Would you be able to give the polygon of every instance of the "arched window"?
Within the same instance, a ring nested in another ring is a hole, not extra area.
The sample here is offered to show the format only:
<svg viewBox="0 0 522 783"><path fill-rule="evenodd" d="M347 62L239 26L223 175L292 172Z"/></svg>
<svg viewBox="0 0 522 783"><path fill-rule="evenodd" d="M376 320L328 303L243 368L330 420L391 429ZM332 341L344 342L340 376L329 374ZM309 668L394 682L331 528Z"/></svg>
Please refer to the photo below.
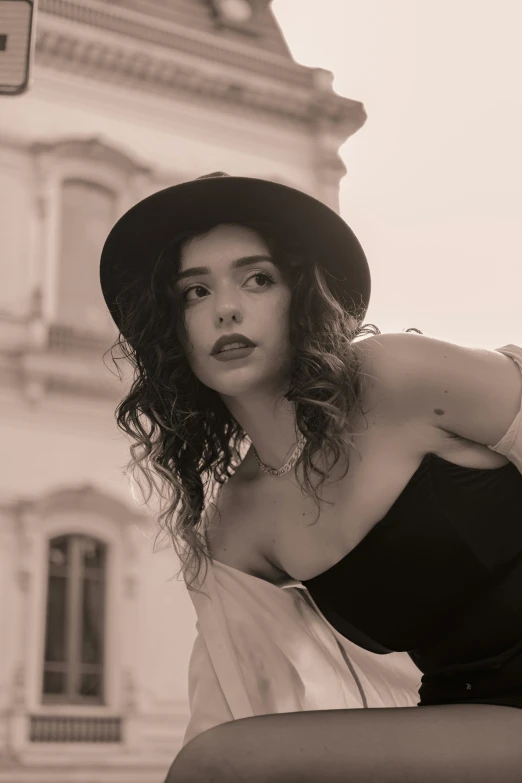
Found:
<svg viewBox="0 0 522 783"><path fill-rule="evenodd" d="M61 326L74 326L78 331L99 332L106 331L106 307L103 301L99 283L99 260L104 242L117 217L117 194L100 184L80 179L67 179L62 182L61 196L60 237L59 260L57 280L57 320Z"/></svg>
<svg viewBox="0 0 522 783"><path fill-rule="evenodd" d="M105 633L107 565L107 547L103 542L90 536L74 534L55 537L49 541L48 556L48 577L42 699L45 703L104 704Z"/></svg>

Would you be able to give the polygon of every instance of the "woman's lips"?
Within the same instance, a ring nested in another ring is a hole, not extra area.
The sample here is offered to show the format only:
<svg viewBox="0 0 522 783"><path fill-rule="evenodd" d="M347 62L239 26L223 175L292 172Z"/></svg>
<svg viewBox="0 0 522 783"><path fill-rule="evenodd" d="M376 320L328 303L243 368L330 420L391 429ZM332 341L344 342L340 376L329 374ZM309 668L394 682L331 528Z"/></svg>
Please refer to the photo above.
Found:
<svg viewBox="0 0 522 783"><path fill-rule="evenodd" d="M245 346L243 347L231 348L225 349L213 355L215 359L222 362L234 360L241 359L250 355L254 350L256 346Z"/></svg>

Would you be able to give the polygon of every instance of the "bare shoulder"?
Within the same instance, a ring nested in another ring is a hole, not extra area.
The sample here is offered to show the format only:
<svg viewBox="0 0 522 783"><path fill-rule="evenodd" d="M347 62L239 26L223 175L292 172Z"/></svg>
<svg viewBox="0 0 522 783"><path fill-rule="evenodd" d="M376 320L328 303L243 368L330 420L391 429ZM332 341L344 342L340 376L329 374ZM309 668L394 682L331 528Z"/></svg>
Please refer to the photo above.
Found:
<svg viewBox="0 0 522 783"><path fill-rule="evenodd" d="M464 438L487 445L495 445L504 435L520 408L522 392L522 378L520 370L512 359L497 351L480 347L466 346L416 333L385 333L360 340L353 344L361 361L361 372L367 376L385 402L387 410L398 419L418 419Z"/></svg>
<svg viewBox="0 0 522 783"><path fill-rule="evenodd" d="M401 408L400 403L403 398L402 389L408 371L406 365L410 363L415 364L415 355L419 348L419 343L414 341L420 335L409 333L383 333L365 337L352 344L359 362L359 369L363 401L367 407L376 408L385 413L390 420L402 419L405 412Z"/></svg>

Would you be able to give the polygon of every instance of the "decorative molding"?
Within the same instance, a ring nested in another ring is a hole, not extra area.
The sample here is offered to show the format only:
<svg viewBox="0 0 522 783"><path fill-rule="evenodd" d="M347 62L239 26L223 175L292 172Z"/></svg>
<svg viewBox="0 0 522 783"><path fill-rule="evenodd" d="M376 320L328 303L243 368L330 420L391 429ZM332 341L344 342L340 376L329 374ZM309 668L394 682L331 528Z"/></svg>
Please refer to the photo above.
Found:
<svg viewBox="0 0 522 783"><path fill-rule="evenodd" d="M230 29L235 32L254 37L256 37L260 34L254 25L257 13L260 9L253 4L250 0L207 0L209 6L215 21L216 27L221 28ZM233 18L227 14L226 5L231 2L244 4L245 8L249 7L250 15L243 20Z"/></svg>
<svg viewBox="0 0 522 783"><path fill-rule="evenodd" d="M36 142L29 145L29 151L38 158L45 157L53 162L73 159L104 164L120 171L131 177L140 176L150 176L153 172L150 167L140 164L124 152L102 140L100 136L85 138L60 138L50 142Z"/></svg>
<svg viewBox="0 0 522 783"><path fill-rule="evenodd" d="M319 148L316 155L317 164L316 169L320 180L329 181L335 181L337 185L342 177L346 175L347 171L345 163L336 151Z"/></svg>
<svg viewBox="0 0 522 783"><path fill-rule="evenodd" d="M123 679L123 696L122 701L124 713L127 716L136 713L138 705L137 702L137 692L134 672L132 669L127 667L124 672Z"/></svg>
<svg viewBox="0 0 522 783"><path fill-rule="evenodd" d="M34 553L34 543L31 533L31 529L38 523L33 514L33 510L31 504L26 498L22 498L9 505L9 510L12 516L16 544L17 566L16 576L18 585L20 589L23 593L27 592L30 586L32 574L31 567L32 560Z"/></svg>
<svg viewBox="0 0 522 783"><path fill-rule="evenodd" d="M1 510L12 518L17 541L19 556L19 576L26 572L31 575L30 561L33 555L33 544L32 535L36 530L40 531L46 520L60 514L84 512L91 513L99 517L113 521L118 527L122 536L120 540L124 550L126 571L130 577L136 578L135 570L138 563L138 552L139 544L135 528L150 521L152 513L137 511L120 499L111 495L88 482L74 486L57 488L33 498L19 497L1 504Z"/></svg>
<svg viewBox="0 0 522 783"><path fill-rule="evenodd" d="M27 593L30 587L32 574L29 570L25 569L20 569L17 573L17 582L19 587L22 592Z"/></svg>
<svg viewBox="0 0 522 783"><path fill-rule="evenodd" d="M119 46L103 40L97 41L82 39L80 27L56 30L44 24L38 28L36 39L36 63L58 70L76 74L81 73L84 77L163 96L186 96L200 101L207 106L210 102L244 112L262 114L314 128L318 123L331 123L349 131L345 139L363 125L366 119L363 103L336 95L315 82L315 72L311 68L309 82L303 90L296 90L294 85L282 86L281 80L274 81L274 88L262 88L248 81L248 76L239 70L236 78L212 75L205 70L176 61L172 52L160 54L155 50L145 53L125 45Z"/></svg>
<svg viewBox="0 0 522 783"><path fill-rule="evenodd" d="M12 676L11 689L12 693L11 702L11 706L16 709L24 708L26 701L25 695L26 681L26 674L25 667L23 662L18 662L15 667Z"/></svg>
<svg viewBox="0 0 522 783"><path fill-rule="evenodd" d="M290 54L284 56L226 38L221 44L218 35L179 25L164 19L95 0L39 0L39 24L49 17L56 17L130 38L199 58L206 62L213 61L235 67L240 71L268 77L279 83L284 82L293 86L310 87L313 79L313 70L294 61Z"/></svg>
<svg viewBox="0 0 522 783"><path fill-rule="evenodd" d="M31 513L43 518L69 511L83 511L92 512L100 516L111 519L118 523L123 529L131 525L143 522L149 516L138 512L124 503L120 500L97 488L93 484L85 483L74 487L57 489L43 495L33 502ZM126 552L127 556L132 552Z"/></svg>
<svg viewBox="0 0 522 783"><path fill-rule="evenodd" d="M52 222L52 214L57 221L56 209L59 193L64 181L69 178L94 181L118 194L118 211L123 212L142 196L142 191L154 177L154 170L105 140L100 135L91 137L60 137L44 142L38 141L27 145L27 150L34 160L35 178L35 197L41 202L40 209L48 222ZM47 225L48 229L56 232L57 225Z"/></svg>

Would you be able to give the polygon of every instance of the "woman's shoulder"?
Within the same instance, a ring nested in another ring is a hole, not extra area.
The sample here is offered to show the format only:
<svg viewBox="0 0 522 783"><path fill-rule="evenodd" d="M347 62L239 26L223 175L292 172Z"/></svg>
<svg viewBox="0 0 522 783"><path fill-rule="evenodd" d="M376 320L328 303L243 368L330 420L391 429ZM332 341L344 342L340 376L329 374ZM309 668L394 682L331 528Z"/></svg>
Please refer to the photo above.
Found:
<svg viewBox="0 0 522 783"><path fill-rule="evenodd" d="M379 334L366 336L357 340L352 343L358 363L360 395L364 410L381 411L392 410L394 406L389 404L393 401L396 390L399 371L394 357L398 352L412 350L400 340L404 333L381 333Z"/></svg>
<svg viewBox="0 0 522 783"><path fill-rule="evenodd" d="M412 355L428 341L437 341L433 338L415 332L385 332L365 336L355 340L352 344L357 356L363 365L364 370L369 372L393 366L394 362L403 356Z"/></svg>
<svg viewBox="0 0 522 783"><path fill-rule="evenodd" d="M427 405L426 391L437 385L437 377L442 373L447 359L459 351L459 346L433 337L411 332L389 332L367 336L353 343L359 363L359 371L361 379L361 396L365 405L372 409L376 408L393 423L403 422L407 419L429 419L431 424L438 424Z"/></svg>
<svg viewBox="0 0 522 783"><path fill-rule="evenodd" d="M353 346L359 361L359 371L367 389L373 389L373 396L380 401L402 402L409 386L424 375L432 381L432 377L437 375L448 357L457 356L459 351L466 350L456 344L425 335L412 332L390 332L367 336L354 342Z"/></svg>
<svg viewBox="0 0 522 783"><path fill-rule="evenodd" d="M472 345L463 345L429 336L410 333L387 333L370 336L353 344L360 361L361 374L368 380L367 386L396 421L409 420L432 426L466 439L487 445L494 445L500 440L519 411L521 389L520 370L516 363L499 351Z"/></svg>
<svg viewBox="0 0 522 783"><path fill-rule="evenodd" d="M452 344L424 335L412 332L388 332L364 337L354 342L353 346L359 363L360 387L360 395L365 409L379 412L381 420L386 419L391 425L403 423L407 420L420 418L414 414L418 406L412 404L412 396L416 396L419 403L419 390L424 384L420 380L424 375L427 383L432 375L437 373L437 368L451 350Z"/></svg>

